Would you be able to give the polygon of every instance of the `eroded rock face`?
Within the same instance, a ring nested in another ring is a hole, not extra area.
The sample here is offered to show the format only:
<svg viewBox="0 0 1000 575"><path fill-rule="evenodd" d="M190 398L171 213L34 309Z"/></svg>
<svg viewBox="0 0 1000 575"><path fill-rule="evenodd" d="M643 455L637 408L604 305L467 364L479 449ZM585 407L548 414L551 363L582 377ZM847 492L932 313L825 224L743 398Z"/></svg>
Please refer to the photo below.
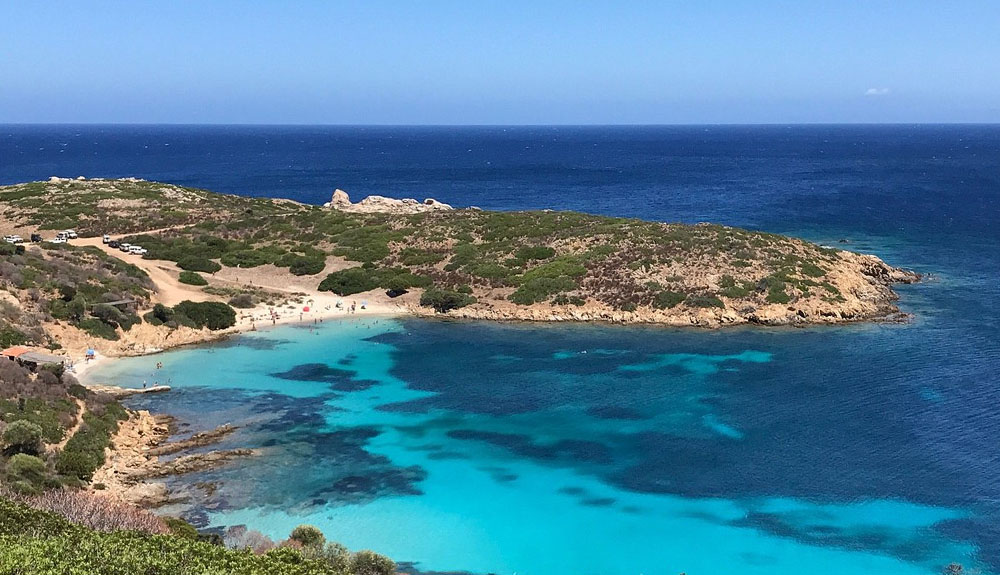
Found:
<svg viewBox="0 0 1000 575"><path fill-rule="evenodd" d="M327 205L327 207L341 208L352 205L349 195L344 191L340 189L336 189L333 194L331 200Z"/></svg>
<svg viewBox="0 0 1000 575"><path fill-rule="evenodd" d="M445 210L454 210L452 206L431 198L425 199L422 203L412 198L397 199L376 195L369 196L356 203L352 203L348 194L342 190L336 189L333 194L330 202L325 203L324 207L352 213L378 213L405 214Z"/></svg>

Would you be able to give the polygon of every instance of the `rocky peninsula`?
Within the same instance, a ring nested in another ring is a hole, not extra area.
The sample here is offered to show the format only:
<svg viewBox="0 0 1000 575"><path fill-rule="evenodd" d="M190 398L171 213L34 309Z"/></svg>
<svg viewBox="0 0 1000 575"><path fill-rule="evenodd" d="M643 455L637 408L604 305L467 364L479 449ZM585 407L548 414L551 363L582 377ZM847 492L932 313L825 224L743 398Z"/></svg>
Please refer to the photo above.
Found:
<svg viewBox="0 0 1000 575"><path fill-rule="evenodd" d="M497 320L554 321L595 321L709 327L749 324L775 326L901 319L892 285L917 281L919 275L893 267L874 256L827 247L785 236L718 225L664 223L560 211L498 212L453 207L435 200L395 199L373 195L355 203L340 189L321 207L288 200L234 196L131 178L114 180L53 178L47 181L0 187L0 231L9 234L52 236L56 230L72 228L80 237L66 244L34 243L0 259L0 293L18 310L1 321L38 342L56 341L75 354L92 345L106 355L135 355L202 341L280 321L311 321L355 311ZM167 322L108 322L108 330L84 317L64 322L51 311L80 283L102 283L93 298L129 302L140 319L156 304L171 306L183 301L216 301L237 307L237 325L221 331ZM105 233L113 240L143 245L145 255L125 254L100 240ZM56 275L50 282L36 280L43 274Z"/></svg>

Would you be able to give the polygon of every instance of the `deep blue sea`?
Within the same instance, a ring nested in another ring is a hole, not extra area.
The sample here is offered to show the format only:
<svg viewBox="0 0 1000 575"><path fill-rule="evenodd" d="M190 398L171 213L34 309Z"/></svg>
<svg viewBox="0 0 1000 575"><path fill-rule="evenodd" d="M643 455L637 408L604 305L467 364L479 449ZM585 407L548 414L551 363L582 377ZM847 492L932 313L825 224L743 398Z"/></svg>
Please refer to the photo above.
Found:
<svg viewBox="0 0 1000 575"><path fill-rule="evenodd" d="M1000 568L1000 126L513 127L509 128L45 126L0 126L0 184L62 176L133 176L245 195L286 197L321 204L339 187L357 199L369 194L437 199L456 205L500 209L556 208L669 221L710 221L789 234L865 252L928 275L927 282L898 288L910 324L787 329L684 330L583 325L532 325L370 318L268 330L217 344L118 362L94 376L132 386L152 377L170 381L176 390L132 405L176 414L189 433L230 421L246 424L226 444L260 446L264 455L220 470L170 480L191 499L173 510L208 528L245 524L279 538L299 523L312 523L352 548L374 548L406 563L409 571L520 575L603 574L934 574L952 560L989 574Z"/></svg>

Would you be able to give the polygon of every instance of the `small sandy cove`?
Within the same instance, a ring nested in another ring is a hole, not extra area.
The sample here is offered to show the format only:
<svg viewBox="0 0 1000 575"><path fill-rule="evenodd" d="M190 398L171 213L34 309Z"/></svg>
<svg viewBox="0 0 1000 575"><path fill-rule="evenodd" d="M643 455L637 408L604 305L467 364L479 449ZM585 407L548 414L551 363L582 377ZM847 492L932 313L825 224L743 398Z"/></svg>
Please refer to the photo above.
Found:
<svg viewBox="0 0 1000 575"><path fill-rule="evenodd" d="M215 340L231 335L291 323L317 323L328 319L364 316L396 316L415 313L420 295L413 292L391 299L380 289L345 297L316 290L315 284L328 273L355 265L331 256L323 273L312 276L295 276L286 269L268 265L245 269L227 267L214 274L202 273L212 287L272 292L274 302L284 302L273 306L262 304L250 309L237 309L237 324L231 328L214 332L180 327L173 330L141 323L123 334L120 341L110 341L94 338L78 330L59 325L47 326L74 362L73 372L81 379L97 365L103 364L110 358L150 354L180 346ZM226 301L230 298L207 294L201 287L180 283L178 278L181 270L171 261L145 259L109 247L97 237L72 240L72 245L96 247L111 256L134 265L145 271L155 285L151 303L173 306L185 300L198 301ZM89 361L85 359L87 349L96 350L96 359ZM148 310L139 310L140 316Z"/></svg>

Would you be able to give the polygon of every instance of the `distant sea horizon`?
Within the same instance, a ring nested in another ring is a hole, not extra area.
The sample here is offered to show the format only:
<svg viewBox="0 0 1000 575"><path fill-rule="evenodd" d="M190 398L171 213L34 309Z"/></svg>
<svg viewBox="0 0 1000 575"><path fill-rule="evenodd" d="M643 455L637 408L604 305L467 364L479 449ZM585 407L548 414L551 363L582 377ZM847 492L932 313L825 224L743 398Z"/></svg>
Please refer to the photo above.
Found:
<svg viewBox="0 0 1000 575"><path fill-rule="evenodd" d="M407 564L408 571L553 575L570 571L626 575L654 572L865 575L937 573L952 560L983 573L1000 574L1000 306L1000 126L984 124L504 127L0 125L0 185L58 177L135 177L249 196L283 197L320 205L339 187L356 199L372 194L421 198L497 210L562 209L663 221L712 222L792 235L869 254L925 274L925 282L897 288L911 322L802 329L687 330L574 325L546 326L402 319L281 328L217 344L117 362L107 374L121 384L138 385L165 362L157 377L171 377L176 392L133 400L129 406L175 414L187 432L232 419L249 422L232 440L269 449L269 454L225 469L171 480L175 487L197 494L203 481L219 487L178 511L202 527L219 529L243 523L281 537L296 523L313 523L353 547L371 547ZM205 362L237 366L206 380Z"/></svg>

